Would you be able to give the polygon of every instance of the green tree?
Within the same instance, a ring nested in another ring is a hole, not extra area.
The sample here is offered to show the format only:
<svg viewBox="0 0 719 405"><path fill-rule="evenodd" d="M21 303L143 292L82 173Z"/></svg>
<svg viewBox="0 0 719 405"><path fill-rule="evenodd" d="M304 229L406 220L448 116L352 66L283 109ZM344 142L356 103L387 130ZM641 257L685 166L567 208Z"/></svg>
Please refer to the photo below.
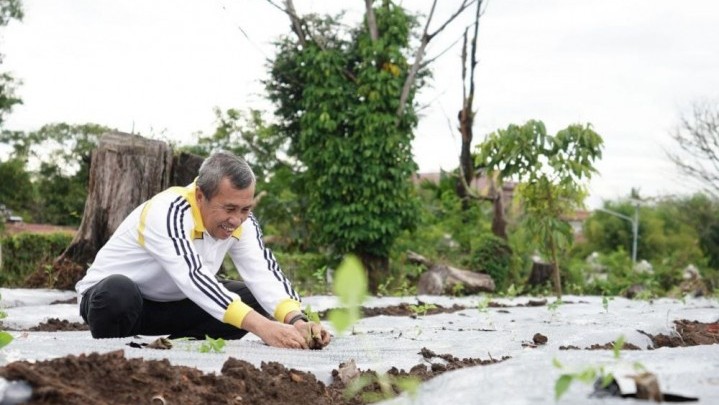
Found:
<svg viewBox="0 0 719 405"><path fill-rule="evenodd" d="M517 191L524 213L524 225L539 243L540 249L549 256L553 266L553 282L557 297L561 297L561 280L559 270L558 256L572 241L571 227L562 217L582 206L587 191L582 182L596 172L593 162L601 157L602 139L589 125L584 126L576 124L560 131L554 136L548 135L544 124L540 121L531 120L521 126L512 124L505 130L499 130L489 135L487 139L477 147L477 165L490 173L498 172L502 180L512 178L520 182Z"/></svg>
<svg viewBox="0 0 719 405"><path fill-rule="evenodd" d="M374 291L388 268L388 255L393 242L402 231L413 227L416 219L417 205L410 179L416 167L411 154L411 142L417 121L413 106L414 86L402 114L398 115L402 90L410 68L405 55L408 51L410 32L415 22L402 8L388 1L373 10L376 21L377 38L363 25L346 35L335 18L308 17L302 21L303 27L310 32L303 44L286 36L277 45L278 49L271 71L271 79L266 84L271 100L277 104L276 114L281 118L281 126L290 139L289 153L303 164L302 170L298 175L298 194L308 198L307 216L319 243L332 247L336 253L354 252L361 258L369 273L371 287Z"/></svg>
<svg viewBox="0 0 719 405"><path fill-rule="evenodd" d="M33 188L30 174L26 169L26 165L23 159L12 158L5 161L0 162L0 193L0 203L5 204L7 208L19 213L25 212L33 204Z"/></svg>
<svg viewBox="0 0 719 405"><path fill-rule="evenodd" d="M87 194L91 156L92 151L96 146L101 135L109 131L109 128L96 124L71 125L64 123L46 124L38 130L27 133L20 131L3 131L0 135L0 142L13 148L12 159L24 162L32 161L38 162L39 170L33 173L26 173L32 181L32 186L28 190L36 189L37 191L33 197L26 201L24 206L14 209L22 209L31 214L33 222L51 223L61 225L79 225ZM23 171L28 169L23 163Z"/></svg>
<svg viewBox="0 0 719 405"><path fill-rule="evenodd" d="M0 129L3 128L3 124L5 119L5 115L11 111L14 105L21 103L21 100L15 96L15 89L17 82L13 76L5 72L0 72ZM21 20L23 17L22 4L20 0L0 0L0 27L7 25L11 19ZM0 65L4 56L0 53Z"/></svg>
<svg viewBox="0 0 719 405"><path fill-rule="evenodd" d="M253 211L265 227L265 234L281 237L286 247L304 250L308 247L309 240L306 221L302 213L306 199L300 198L294 191L295 175L298 169L292 160L281 158L287 155L287 138L283 136L275 125L269 125L263 118L259 110L240 111L235 109L221 110L216 108L216 128L211 135L197 134L196 143L180 149L202 156L207 156L214 150L221 149L230 151L245 158L253 169L257 178L257 204Z"/></svg>
<svg viewBox="0 0 719 405"><path fill-rule="evenodd" d="M696 212L687 212L687 206L691 203L689 199L676 199L668 198L653 204L640 205L638 235L638 258L654 262L668 261L677 266L685 266L691 263L698 264L703 261L703 255L700 245L699 228L711 229L711 225L717 221L710 217L712 212L705 207L703 216L700 209ZM619 250L630 252L633 240L631 225L628 221L601 211L595 211L584 225L584 233L588 250L607 253ZM634 214L634 203L624 200L604 202L604 208L631 218ZM704 222L700 224L698 219L703 217ZM699 205L699 200L693 203Z"/></svg>

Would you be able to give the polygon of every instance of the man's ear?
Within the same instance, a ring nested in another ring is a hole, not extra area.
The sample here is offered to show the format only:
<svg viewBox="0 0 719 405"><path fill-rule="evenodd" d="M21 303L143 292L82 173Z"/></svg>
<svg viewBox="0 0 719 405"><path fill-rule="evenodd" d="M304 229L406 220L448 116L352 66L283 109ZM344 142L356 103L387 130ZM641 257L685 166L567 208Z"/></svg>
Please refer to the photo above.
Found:
<svg viewBox="0 0 719 405"><path fill-rule="evenodd" d="M201 190L199 186L196 186L195 191L195 198L197 202L204 202L205 198L205 197Z"/></svg>

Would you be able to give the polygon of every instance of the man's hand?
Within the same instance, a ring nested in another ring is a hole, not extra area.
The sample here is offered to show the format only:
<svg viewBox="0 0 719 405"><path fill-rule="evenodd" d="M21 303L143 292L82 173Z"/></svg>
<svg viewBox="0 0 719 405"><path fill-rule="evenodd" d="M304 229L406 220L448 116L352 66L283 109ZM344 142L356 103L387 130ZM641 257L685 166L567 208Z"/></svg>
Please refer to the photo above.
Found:
<svg viewBox="0 0 719 405"><path fill-rule="evenodd" d="M308 349L309 345L305 338L296 327L291 326L267 319L255 311L251 311L246 316L242 324L242 328L256 335L261 338L263 342L270 346L284 348Z"/></svg>
<svg viewBox="0 0 719 405"><path fill-rule="evenodd" d="M307 322L300 320L294 323L294 326L302 335L307 337L307 343L309 348L315 350L320 350L329 344L331 339L331 335L320 323L312 322Z"/></svg>

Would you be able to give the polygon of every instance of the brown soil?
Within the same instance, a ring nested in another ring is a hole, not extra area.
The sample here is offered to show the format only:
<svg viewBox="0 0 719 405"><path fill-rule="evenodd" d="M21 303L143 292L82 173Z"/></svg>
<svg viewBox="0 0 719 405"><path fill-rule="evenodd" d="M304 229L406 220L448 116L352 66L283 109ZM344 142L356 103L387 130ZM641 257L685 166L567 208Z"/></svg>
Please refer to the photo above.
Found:
<svg viewBox="0 0 719 405"><path fill-rule="evenodd" d="M515 304L511 305L500 303L494 301L490 301L488 305L489 307L496 308L522 307L534 307L543 306L547 305L547 299L542 299L540 300L530 300L526 303L522 304Z"/></svg>
<svg viewBox="0 0 719 405"><path fill-rule="evenodd" d="M431 315L443 313L451 313L467 309L467 307L455 304L451 307L444 307L440 305L433 305L430 306L418 300L418 304L411 304L403 303L393 306L370 308L361 308L363 318L378 316L382 315L389 316L408 316L414 318L418 316ZM319 317L322 319L326 319L328 314L331 309L318 312ZM426 309L426 313L422 308L424 305Z"/></svg>
<svg viewBox="0 0 719 405"><path fill-rule="evenodd" d="M122 350L103 354L91 353L32 363L25 361L14 362L0 368L0 376L10 380L26 380L33 388L33 395L28 404L124 404L128 403L177 404L284 404L301 402L315 405L332 404L363 404L368 395L379 398L398 393L401 382L411 377L424 381L444 372L470 366L492 364L504 360L459 359L448 354L438 355L423 347L421 354L431 365L419 364L407 372L393 368L385 376L390 382L390 392L383 391L378 382L377 374L370 370L358 372L368 380L367 385L353 397L346 399L344 395L346 386L339 377L339 372L333 371L333 382L328 386L317 380L312 374L287 368L276 362L262 363L259 369L246 361L230 358L225 362L219 375L213 373L205 374L195 368L183 366L173 366L166 360L126 359ZM442 362L430 362L439 358Z"/></svg>
<svg viewBox="0 0 719 405"><path fill-rule="evenodd" d="M711 323L702 323L697 321L681 320L674 320L676 333L669 336L662 334L652 335L640 330L639 332L649 337L653 343L653 348L666 347L680 347L700 345L709 345L719 343L719 321Z"/></svg>
<svg viewBox="0 0 719 405"><path fill-rule="evenodd" d="M70 322L67 320L61 320L57 318L51 318L46 322L40 323L40 324L29 329L31 331L43 331L47 332L68 331L84 331L89 330L89 326L86 323Z"/></svg>
<svg viewBox="0 0 719 405"><path fill-rule="evenodd" d="M652 340L653 346L647 349L654 349L662 347L681 347L701 345L710 345L719 343L719 321L711 323L704 323L696 321L682 320L674 320L676 333L670 336L662 334L653 335L640 330L637 331L647 336ZM602 345L596 344L585 348L585 350L613 350L613 341ZM621 350L643 350L639 347L627 342L625 342ZM568 346L560 346L558 350L580 350L578 346L570 345Z"/></svg>

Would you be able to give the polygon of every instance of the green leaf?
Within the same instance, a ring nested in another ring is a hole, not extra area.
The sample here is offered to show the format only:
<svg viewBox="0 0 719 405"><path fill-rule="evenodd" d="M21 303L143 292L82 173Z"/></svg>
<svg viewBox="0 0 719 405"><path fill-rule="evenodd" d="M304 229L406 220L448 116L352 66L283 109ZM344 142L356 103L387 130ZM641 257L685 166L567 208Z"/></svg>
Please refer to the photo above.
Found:
<svg viewBox="0 0 719 405"><path fill-rule="evenodd" d="M605 388L609 386L614 380L613 374L609 373L602 376L601 385L602 388Z"/></svg>
<svg viewBox="0 0 719 405"><path fill-rule="evenodd" d="M357 317L353 317L350 310L343 308L339 309L333 309L329 312L328 317L329 321L333 326L337 333L341 334L351 326L357 319Z"/></svg>
<svg viewBox="0 0 719 405"><path fill-rule="evenodd" d="M557 358L553 358L552 361L552 363L555 368L562 369L563 367L563 366Z"/></svg>
<svg viewBox="0 0 719 405"><path fill-rule="evenodd" d="M364 299L367 293L367 287L368 283L366 274L360 260L355 256L348 254L338 268L335 276L334 287L334 292L339 298L342 304L349 307L360 305Z"/></svg>
<svg viewBox="0 0 719 405"><path fill-rule="evenodd" d="M13 336L7 332L3 331L0 331L0 348L6 346L12 342L13 338Z"/></svg>
<svg viewBox="0 0 719 405"><path fill-rule="evenodd" d="M557 380L555 384L555 400L560 400L561 396L565 394L572 382L574 376L567 374L563 374Z"/></svg>
<svg viewBox="0 0 719 405"><path fill-rule="evenodd" d="M617 359L620 357L620 352L624 345L625 339L624 335L620 335L615 341L613 345L613 350L614 358Z"/></svg>

